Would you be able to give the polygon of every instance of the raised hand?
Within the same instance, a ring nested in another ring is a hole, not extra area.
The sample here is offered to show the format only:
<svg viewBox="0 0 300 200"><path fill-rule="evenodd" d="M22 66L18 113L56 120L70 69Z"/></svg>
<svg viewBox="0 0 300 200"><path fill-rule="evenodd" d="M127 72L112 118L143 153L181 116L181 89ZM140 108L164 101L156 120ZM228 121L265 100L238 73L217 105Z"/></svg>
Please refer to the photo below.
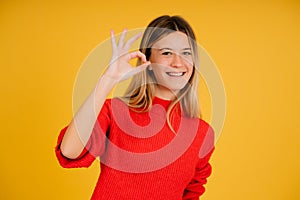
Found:
<svg viewBox="0 0 300 200"><path fill-rule="evenodd" d="M129 51L129 50L131 46L141 35L141 33L137 34L131 38L125 43L124 40L127 32L126 28L122 33L120 38L118 44L116 42L113 29L111 32L112 52L112 57L109 64L108 68L104 74L104 76L108 77L117 82L120 82L127 79L141 71L145 70L150 63L150 62L146 60L146 56L142 53L140 51L130 52ZM135 58L140 58L143 64L140 65L135 67L130 64L129 61Z"/></svg>

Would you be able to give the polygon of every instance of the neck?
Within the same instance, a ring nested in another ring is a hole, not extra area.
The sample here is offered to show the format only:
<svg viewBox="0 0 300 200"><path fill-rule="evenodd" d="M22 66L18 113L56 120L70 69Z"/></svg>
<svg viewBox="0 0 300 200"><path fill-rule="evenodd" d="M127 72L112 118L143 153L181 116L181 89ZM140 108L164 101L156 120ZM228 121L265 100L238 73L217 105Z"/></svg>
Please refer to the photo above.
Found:
<svg viewBox="0 0 300 200"><path fill-rule="evenodd" d="M167 100L174 100L176 97L177 92L175 91L173 91L165 87L161 86L157 86L155 87L154 96L156 96L162 99Z"/></svg>

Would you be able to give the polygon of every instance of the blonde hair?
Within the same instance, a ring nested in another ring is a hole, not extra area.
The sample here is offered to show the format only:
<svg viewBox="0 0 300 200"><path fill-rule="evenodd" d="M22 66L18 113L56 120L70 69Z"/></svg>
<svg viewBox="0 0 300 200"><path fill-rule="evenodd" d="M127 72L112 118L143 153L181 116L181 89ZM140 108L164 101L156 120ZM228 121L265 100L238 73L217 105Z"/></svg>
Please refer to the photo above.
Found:
<svg viewBox="0 0 300 200"><path fill-rule="evenodd" d="M174 106L179 102L185 116L192 118L197 118L201 117L197 94L198 88L198 73L199 67L198 50L195 35L191 27L186 20L179 16L172 16L164 15L153 20L147 27L143 35L140 46L140 51L146 55L147 61L150 58L152 45L163 37L173 32L178 31L185 33L187 36L191 47L194 66L193 67L193 71L189 81L180 91L176 96L176 98L172 101L167 110L167 122L171 130L175 132L171 124L172 112L174 108L178 108ZM147 69L133 76L133 77L124 95L121 99L132 109L138 112L146 112L150 110L152 105L152 101L154 96L155 85L156 81L153 72ZM142 64L141 58L137 60L137 66Z"/></svg>

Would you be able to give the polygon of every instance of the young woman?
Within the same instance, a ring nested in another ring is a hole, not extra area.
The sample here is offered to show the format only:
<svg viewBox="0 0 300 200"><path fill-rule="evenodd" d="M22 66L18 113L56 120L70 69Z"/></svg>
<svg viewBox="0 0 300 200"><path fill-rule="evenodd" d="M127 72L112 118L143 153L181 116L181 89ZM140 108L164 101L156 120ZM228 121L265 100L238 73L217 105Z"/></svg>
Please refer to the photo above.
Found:
<svg viewBox="0 0 300 200"><path fill-rule="evenodd" d="M200 116L197 91L199 66L197 46L194 33L189 24L182 18L178 16L161 16L152 21L145 30L140 46L140 51L129 52L130 46L141 36L137 34L124 43L126 29L122 34L117 45L113 31L111 35L113 52L111 61L106 71L100 78L94 90L80 108L69 125L62 130L59 136L56 151L57 158L62 166L68 168L90 166L97 156L101 159L101 172L91 199L149 199L162 200L197 199L205 192L204 185L211 173L211 167L209 160L214 149L214 134L212 129ZM131 82L124 96L120 98L107 99L108 94L116 84L132 76ZM138 58L137 67L132 67L129 62L133 58Z"/></svg>

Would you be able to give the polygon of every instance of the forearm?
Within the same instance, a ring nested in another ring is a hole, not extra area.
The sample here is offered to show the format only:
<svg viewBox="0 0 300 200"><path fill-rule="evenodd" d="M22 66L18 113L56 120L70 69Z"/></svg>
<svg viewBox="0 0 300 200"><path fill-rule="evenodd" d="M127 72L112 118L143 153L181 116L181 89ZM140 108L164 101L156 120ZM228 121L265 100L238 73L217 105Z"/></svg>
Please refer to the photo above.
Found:
<svg viewBox="0 0 300 200"><path fill-rule="evenodd" d="M90 137L99 113L108 95L116 83L114 79L104 75L99 80L95 88L88 97L79 109L74 117L70 123L63 138L61 145L61 151L63 155L71 159L77 158L80 154L84 148L88 141Z"/></svg>

